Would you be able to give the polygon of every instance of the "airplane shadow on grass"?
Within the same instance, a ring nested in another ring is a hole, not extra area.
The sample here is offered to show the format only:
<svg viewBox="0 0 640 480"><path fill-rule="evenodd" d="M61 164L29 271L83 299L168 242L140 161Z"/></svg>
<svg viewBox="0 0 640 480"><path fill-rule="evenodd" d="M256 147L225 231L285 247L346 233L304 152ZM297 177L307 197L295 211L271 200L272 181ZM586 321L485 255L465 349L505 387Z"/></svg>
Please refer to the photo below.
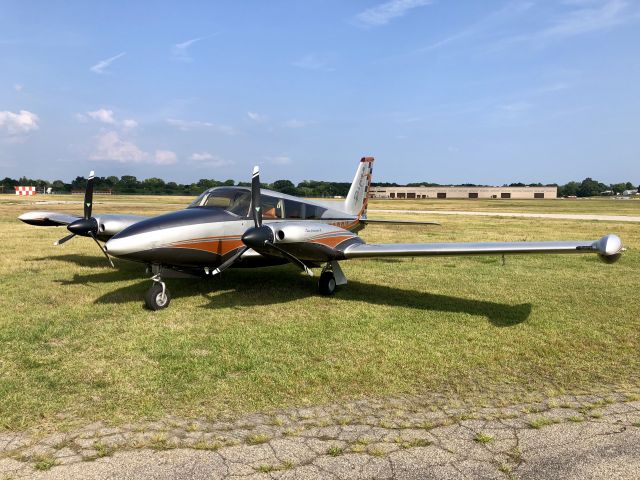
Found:
<svg viewBox="0 0 640 480"><path fill-rule="evenodd" d="M227 271L220 277L197 279L166 279L174 300L196 296L203 296L211 302L204 307L214 309L273 305L318 295L315 280L302 275L289 266L258 269L233 269ZM339 299L366 302L371 304L409 308L419 310L463 313L486 317L494 326L503 327L516 325L529 319L532 308L531 304L510 305L487 301L469 299L446 295L428 293L396 287L349 281L348 285L338 289L335 296ZM58 280L62 285L89 285L93 283L110 283L145 278L144 267L139 264L119 261L116 268L97 273L85 274L75 274L72 279ZM116 304L141 301L151 283L147 278L136 283L119 288L96 299L96 303ZM90 260L80 255L64 255L56 259L84 266L104 266L99 257ZM170 308L179 308L176 302Z"/></svg>

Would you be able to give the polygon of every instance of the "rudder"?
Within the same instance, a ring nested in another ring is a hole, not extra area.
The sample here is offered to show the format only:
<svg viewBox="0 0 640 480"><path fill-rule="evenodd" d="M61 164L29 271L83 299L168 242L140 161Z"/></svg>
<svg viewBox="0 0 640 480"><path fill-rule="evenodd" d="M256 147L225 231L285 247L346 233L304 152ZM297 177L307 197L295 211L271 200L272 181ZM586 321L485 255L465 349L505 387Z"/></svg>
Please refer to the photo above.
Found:
<svg viewBox="0 0 640 480"><path fill-rule="evenodd" d="M363 157L361 160L348 193L347 197L344 203L344 211L351 215L355 215L359 217L366 217L366 213L368 201L368 195L371 183L372 174L372 170L374 159L373 157Z"/></svg>

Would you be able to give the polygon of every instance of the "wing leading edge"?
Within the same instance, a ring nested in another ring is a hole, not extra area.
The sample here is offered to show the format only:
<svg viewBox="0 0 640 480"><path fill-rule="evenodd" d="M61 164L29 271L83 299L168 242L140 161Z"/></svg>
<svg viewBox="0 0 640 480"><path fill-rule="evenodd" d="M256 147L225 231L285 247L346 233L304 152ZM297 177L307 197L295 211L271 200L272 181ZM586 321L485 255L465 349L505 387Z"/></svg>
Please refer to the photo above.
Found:
<svg viewBox="0 0 640 480"><path fill-rule="evenodd" d="M590 241L512 242L478 243L434 243L412 244L359 244L347 246L343 252L345 259L401 256L446 256L469 255L538 254L546 253L555 254L578 253L597 253L600 258L608 263L613 263L620 257L623 250L622 243L618 236L610 234L598 240Z"/></svg>

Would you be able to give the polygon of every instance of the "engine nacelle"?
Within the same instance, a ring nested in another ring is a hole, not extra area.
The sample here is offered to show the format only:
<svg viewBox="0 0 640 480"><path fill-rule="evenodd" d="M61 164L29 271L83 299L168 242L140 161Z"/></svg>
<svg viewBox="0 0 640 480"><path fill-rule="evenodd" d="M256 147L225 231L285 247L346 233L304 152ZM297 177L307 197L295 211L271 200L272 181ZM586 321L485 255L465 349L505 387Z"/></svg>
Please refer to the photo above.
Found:
<svg viewBox="0 0 640 480"><path fill-rule="evenodd" d="M357 235L347 230L334 225L316 222L273 222L266 224L273 232L274 243L299 258L317 261L327 261L341 258L342 248L354 243L364 243Z"/></svg>

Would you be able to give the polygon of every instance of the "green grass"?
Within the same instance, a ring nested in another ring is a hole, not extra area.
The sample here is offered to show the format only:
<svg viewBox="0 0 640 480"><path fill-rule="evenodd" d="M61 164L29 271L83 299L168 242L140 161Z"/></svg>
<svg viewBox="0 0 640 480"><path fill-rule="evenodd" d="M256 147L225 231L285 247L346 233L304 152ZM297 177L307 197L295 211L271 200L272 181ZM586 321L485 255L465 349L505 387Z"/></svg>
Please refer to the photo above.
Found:
<svg viewBox="0 0 640 480"><path fill-rule="evenodd" d="M545 426L552 425L560 422L559 421L559 420L554 418L546 417L539 417L528 422L528 426L533 429L539 429Z"/></svg>
<svg viewBox="0 0 640 480"><path fill-rule="evenodd" d="M333 456L335 457L343 454L344 452L343 448L339 446L332 446L328 448L327 453L328 455Z"/></svg>
<svg viewBox="0 0 640 480"><path fill-rule="evenodd" d="M48 456L41 455L34 458L34 467L36 470L45 471L50 469L56 465L56 461L52 457Z"/></svg>
<svg viewBox="0 0 640 480"><path fill-rule="evenodd" d="M476 443L485 444L491 443L494 439L494 437L488 434L486 434L482 432L479 432L474 436L474 440Z"/></svg>
<svg viewBox="0 0 640 480"><path fill-rule="evenodd" d="M174 297L170 309L154 313L143 309L143 296L150 284L141 266L116 260L117 270L110 269L92 241L79 237L58 248L51 243L66 234L63 228L33 228L15 220L22 211L60 207L34 205L0 197L0 414L3 429L23 429L35 425L49 430L101 420L113 423L172 415L191 418L376 396L434 393L470 398L495 397L501 401L518 400L529 392L588 390L604 385L638 390L640 366L640 305L637 300L640 235L640 224L505 218L447 217L440 227L369 226L361 235L370 242L542 240L597 238L608 232L618 233L630 249L617 265L604 265L593 256L510 256L503 267L498 257L388 259L342 262L350 283L331 298L317 296L315 283L289 266L252 270L234 269L211 281L167 280ZM162 199L142 197L143 204L131 204L132 199L113 197L95 207L98 212L156 213L171 208L162 205ZM613 215L628 202L609 202ZM80 213L80 203L59 208Z"/></svg>

